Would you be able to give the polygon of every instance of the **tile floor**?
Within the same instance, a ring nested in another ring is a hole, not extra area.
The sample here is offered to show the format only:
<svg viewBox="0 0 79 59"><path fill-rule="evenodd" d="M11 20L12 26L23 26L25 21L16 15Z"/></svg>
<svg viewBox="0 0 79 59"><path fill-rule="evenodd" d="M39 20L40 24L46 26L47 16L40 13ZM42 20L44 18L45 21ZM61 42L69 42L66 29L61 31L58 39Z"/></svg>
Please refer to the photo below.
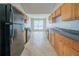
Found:
<svg viewBox="0 0 79 59"><path fill-rule="evenodd" d="M34 31L36 32L32 32L32 34L30 40L27 42L26 47L22 53L21 56L57 56L57 54L54 49L55 48L51 47L51 45L48 40L45 32L41 31Z"/></svg>

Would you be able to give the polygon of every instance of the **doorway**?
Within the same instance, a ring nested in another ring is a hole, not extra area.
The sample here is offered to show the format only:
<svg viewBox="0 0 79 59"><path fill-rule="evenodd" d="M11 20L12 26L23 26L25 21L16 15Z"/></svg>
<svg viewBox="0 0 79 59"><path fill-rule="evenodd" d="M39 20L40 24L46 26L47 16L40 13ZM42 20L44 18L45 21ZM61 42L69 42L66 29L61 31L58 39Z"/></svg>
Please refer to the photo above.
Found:
<svg viewBox="0 0 79 59"><path fill-rule="evenodd" d="M35 31L44 31L46 27L46 20L42 18L36 18L32 20L32 30Z"/></svg>

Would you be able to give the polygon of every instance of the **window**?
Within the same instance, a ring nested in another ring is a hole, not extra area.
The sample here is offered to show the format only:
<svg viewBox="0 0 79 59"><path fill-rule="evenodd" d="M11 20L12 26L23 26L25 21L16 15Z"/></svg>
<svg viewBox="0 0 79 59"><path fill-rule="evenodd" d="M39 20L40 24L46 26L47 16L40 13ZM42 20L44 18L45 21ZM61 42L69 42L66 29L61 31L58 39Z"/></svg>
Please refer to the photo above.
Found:
<svg viewBox="0 0 79 59"><path fill-rule="evenodd" d="M43 30L43 25L44 27L43 23L43 20L34 20L34 30Z"/></svg>

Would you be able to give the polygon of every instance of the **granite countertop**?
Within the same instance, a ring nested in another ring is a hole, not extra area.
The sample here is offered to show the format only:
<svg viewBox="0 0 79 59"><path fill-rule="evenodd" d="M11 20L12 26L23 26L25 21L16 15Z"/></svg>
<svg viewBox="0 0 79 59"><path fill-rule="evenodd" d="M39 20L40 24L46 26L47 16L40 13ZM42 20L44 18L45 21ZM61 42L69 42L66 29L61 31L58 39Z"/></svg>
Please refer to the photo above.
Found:
<svg viewBox="0 0 79 59"><path fill-rule="evenodd" d="M56 32L60 33L60 34L65 36L66 37L71 38L71 39L79 42L79 31L72 30L59 28L51 28L51 30L50 28L51 32Z"/></svg>

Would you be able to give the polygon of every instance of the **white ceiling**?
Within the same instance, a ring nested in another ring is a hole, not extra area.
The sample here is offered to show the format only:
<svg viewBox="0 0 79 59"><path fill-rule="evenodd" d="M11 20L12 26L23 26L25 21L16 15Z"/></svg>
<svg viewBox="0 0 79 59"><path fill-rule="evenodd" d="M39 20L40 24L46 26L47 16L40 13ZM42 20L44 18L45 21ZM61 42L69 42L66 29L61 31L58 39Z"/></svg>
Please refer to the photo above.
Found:
<svg viewBox="0 0 79 59"><path fill-rule="evenodd" d="M24 10L27 14L48 14L52 12L59 4L60 3L21 3L21 5Z"/></svg>

